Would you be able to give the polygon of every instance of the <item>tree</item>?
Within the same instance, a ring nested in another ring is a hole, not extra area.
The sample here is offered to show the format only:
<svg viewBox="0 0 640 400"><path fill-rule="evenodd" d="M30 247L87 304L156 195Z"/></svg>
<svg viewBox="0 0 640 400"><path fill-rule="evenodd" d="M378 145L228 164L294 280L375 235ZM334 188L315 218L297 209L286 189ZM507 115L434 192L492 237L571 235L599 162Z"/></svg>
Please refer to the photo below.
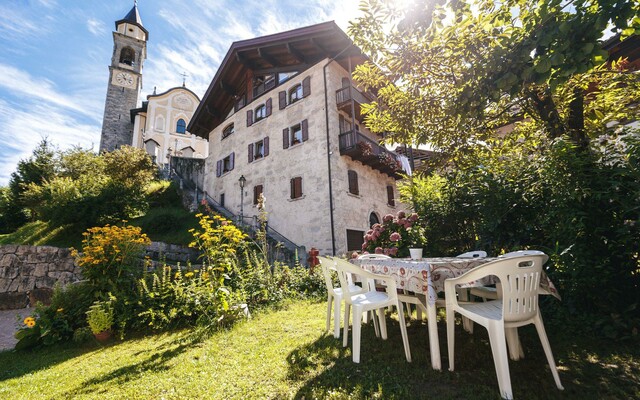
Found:
<svg viewBox="0 0 640 400"><path fill-rule="evenodd" d="M588 91L585 80L573 79L584 74L618 74L618 84L637 84L637 77L619 70L593 70L607 59L607 52L601 48L601 39L608 26L624 36L640 33L640 18L638 14L638 1L594 0L559 1L509 0L499 3L490 0L468 1L455 0L415 1L409 9L400 9L398 3L379 0L364 0L361 7L365 14L350 25L349 32L356 42L374 61L358 67L353 76L362 85L377 92L379 100L365 108L367 125L375 132L392 132L387 140L403 143L428 143L448 153L463 152L470 146L494 136L496 129L520 118L532 118L539 121L546 137L556 138L567 134L582 150L587 147L590 137L585 128L585 95ZM632 117L637 110L629 106L631 98L612 106L610 112L623 117ZM563 96L570 100L564 110L557 103L558 87L571 81L575 83L570 91L564 86Z"/></svg>
<svg viewBox="0 0 640 400"><path fill-rule="evenodd" d="M19 161L16 170L11 175L5 201L0 203L0 212L2 222L0 232L10 232L16 229L28 221L31 215L22 196L29 184L41 184L54 176L58 167L58 161L56 155L56 151L47 138L43 138L36 147L28 159Z"/></svg>

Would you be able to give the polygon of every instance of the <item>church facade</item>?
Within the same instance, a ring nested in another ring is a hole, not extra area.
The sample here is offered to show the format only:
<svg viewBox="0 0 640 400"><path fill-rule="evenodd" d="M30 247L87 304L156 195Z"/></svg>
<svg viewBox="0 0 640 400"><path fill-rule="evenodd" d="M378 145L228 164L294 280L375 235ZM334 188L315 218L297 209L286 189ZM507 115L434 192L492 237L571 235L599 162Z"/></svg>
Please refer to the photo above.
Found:
<svg viewBox="0 0 640 400"><path fill-rule="evenodd" d="M172 88L160 94L153 93L138 107L139 94L142 87L143 64L147 56L147 42L150 35L143 25L136 4L124 18L115 22L115 30L113 34L114 47L111 60L100 145L100 151L112 151L124 145L128 145L145 149L160 168L168 168L171 157L204 158L208 151L208 144L206 140L190 134L186 129L200 100L197 95L183 85Z"/></svg>

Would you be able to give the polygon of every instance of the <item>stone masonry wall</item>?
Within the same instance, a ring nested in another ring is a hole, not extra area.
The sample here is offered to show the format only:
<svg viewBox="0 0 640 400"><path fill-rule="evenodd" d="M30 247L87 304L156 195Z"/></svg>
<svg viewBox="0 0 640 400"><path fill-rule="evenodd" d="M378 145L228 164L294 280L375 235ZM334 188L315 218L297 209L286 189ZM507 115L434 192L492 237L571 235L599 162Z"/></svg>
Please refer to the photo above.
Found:
<svg viewBox="0 0 640 400"><path fill-rule="evenodd" d="M79 268L76 264L68 248L60 248L48 246L8 245L0 245L0 310L23 308L29 304L34 305L39 301L44 303L48 302L56 284L63 286L83 279ZM169 264L179 263L184 266L189 262L195 263L199 254L195 250L176 245L156 242L147 247L145 256ZM154 266L158 263L153 261Z"/></svg>

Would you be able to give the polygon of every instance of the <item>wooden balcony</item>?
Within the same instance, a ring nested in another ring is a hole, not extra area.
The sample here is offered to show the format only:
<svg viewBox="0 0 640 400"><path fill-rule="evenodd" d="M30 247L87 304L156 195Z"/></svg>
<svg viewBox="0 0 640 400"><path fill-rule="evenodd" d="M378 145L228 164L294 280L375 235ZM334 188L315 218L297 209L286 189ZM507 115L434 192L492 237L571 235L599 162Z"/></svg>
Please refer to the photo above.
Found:
<svg viewBox="0 0 640 400"><path fill-rule="evenodd" d="M342 111L343 111L349 115L351 115L351 101L353 97L355 117L358 121L362 122L361 105L367 103L369 103L374 100L369 98L369 97L352 86L342 88L336 91L336 98L337 108Z"/></svg>
<svg viewBox="0 0 640 400"><path fill-rule="evenodd" d="M400 173L404 172L398 155L385 149L375 141L356 131L353 130L339 134L339 147L341 155L345 155L395 179L401 179Z"/></svg>

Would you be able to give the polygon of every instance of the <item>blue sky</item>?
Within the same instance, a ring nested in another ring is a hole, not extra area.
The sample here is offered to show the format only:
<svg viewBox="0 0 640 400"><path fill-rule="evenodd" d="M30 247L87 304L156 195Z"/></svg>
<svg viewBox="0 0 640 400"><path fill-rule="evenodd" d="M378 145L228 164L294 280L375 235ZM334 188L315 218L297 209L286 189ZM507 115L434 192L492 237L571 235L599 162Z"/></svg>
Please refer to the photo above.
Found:
<svg viewBox="0 0 640 400"><path fill-rule="evenodd" d="M115 20L122 19L133 6L133 0L0 0L0 84L0 185L6 185L19 160L28 158L36 144L45 136L61 150L77 145L98 150L110 60L113 47L112 33ZM142 21L149 34L143 74L143 87L139 99L143 99L157 87L159 92L182 84L182 72L187 74L186 86L202 97L232 42L332 20L346 31L348 21L358 16L357 0L139 0L138 6Z"/></svg>

